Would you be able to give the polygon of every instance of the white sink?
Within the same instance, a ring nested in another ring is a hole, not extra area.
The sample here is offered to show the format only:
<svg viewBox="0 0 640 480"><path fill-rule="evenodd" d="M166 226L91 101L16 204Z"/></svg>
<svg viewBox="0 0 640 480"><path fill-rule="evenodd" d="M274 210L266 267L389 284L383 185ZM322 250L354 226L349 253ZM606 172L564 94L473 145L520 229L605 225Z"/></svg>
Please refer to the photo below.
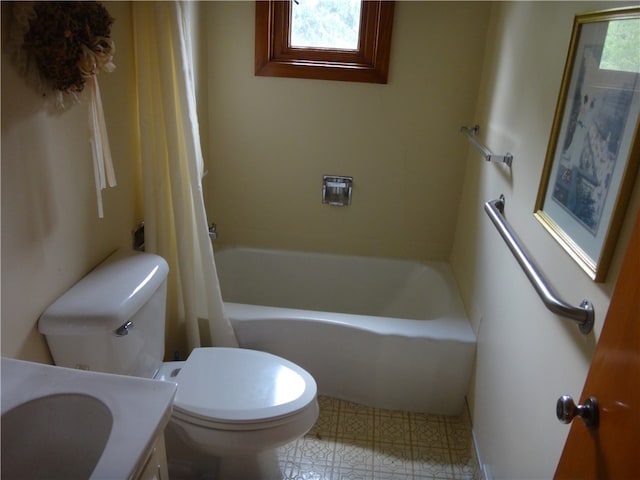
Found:
<svg viewBox="0 0 640 480"><path fill-rule="evenodd" d="M56 479L89 478L101 457L108 440L113 424L113 415L104 403L91 395L75 394L53 394L25 402L2 414L1 421L2 454L1 478L49 478Z"/></svg>
<svg viewBox="0 0 640 480"><path fill-rule="evenodd" d="M2 358L1 384L1 478L33 478L66 479L74 478L119 479L135 478L142 469L148 453L168 421L176 389L175 383L84 371Z"/></svg>

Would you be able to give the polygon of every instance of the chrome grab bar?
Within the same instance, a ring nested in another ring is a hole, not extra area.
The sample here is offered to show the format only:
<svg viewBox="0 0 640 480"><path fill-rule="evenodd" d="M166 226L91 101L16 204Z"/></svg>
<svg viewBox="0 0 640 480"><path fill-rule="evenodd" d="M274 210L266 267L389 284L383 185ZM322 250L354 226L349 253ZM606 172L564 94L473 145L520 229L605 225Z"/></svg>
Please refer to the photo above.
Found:
<svg viewBox="0 0 640 480"><path fill-rule="evenodd" d="M594 322L594 306L589 300L583 300L578 307L570 305L558 298L556 294L547 283L541 273L524 248L503 215L505 202L504 196L502 194L499 199L491 201L485 203L484 209L505 241L547 308L552 312L577 322L581 333L586 334L591 332Z"/></svg>
<svg viewBox="0 0 640 480"><path fill-rule="evenodd" d="M468 139L482 154L485 160L490 162L492 161L496 161L504 163L510 167L512 166L513 159L513 155L508 152L504 155L496 155L476 138L475 138L479 133L480 126L476 124L474 127L461 126L460 131L466 135Z"/></svg>

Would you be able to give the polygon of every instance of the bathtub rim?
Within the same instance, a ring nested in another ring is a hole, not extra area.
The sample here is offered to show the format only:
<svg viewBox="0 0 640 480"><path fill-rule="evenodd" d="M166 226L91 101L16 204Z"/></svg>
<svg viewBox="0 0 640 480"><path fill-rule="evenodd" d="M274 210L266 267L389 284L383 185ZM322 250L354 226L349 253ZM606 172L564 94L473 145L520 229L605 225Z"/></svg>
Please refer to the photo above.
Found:
<svg viewBox="0 0 640 480"><path fill-rule="evenodd" d="M385 336L439 340L473 344L477 344L477 338L466 315L456 312L437 319L425 320L402 319L398 318L297 309L237 303L223 301L225 313L233 327L234 322L267 321L298 321L322 323L326 323L346 328L351 328Z"/></svg>

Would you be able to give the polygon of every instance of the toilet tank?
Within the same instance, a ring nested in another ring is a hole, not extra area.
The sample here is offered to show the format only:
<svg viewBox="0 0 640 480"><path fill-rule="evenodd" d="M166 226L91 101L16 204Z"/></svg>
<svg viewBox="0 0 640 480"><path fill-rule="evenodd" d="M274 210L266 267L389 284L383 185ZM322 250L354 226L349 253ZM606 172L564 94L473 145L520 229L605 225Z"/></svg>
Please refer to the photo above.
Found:
<svg viewBox="0 0 640 480"><path fill-rule="evenodd" d="M38 324L39 331L45 336L55 364L66 367L151 378L159 368L163 361L168 265L162 257L153 254L133 252L117 251L105 260L47 308L40 318Z"/></svg>

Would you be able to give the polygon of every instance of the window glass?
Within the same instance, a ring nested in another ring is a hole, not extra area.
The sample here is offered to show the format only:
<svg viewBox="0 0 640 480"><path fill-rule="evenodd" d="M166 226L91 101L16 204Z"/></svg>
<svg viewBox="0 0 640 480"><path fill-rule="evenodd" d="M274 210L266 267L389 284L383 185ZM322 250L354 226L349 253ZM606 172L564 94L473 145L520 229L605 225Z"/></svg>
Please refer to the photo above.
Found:
<svg viewBox="0 0 640 480"><path fill-rule="evenodd" d="M293 48L320 48L344 50L357 50L359 41L361 0L297 0L291 3L291 22L290 43Z"/></svg>

